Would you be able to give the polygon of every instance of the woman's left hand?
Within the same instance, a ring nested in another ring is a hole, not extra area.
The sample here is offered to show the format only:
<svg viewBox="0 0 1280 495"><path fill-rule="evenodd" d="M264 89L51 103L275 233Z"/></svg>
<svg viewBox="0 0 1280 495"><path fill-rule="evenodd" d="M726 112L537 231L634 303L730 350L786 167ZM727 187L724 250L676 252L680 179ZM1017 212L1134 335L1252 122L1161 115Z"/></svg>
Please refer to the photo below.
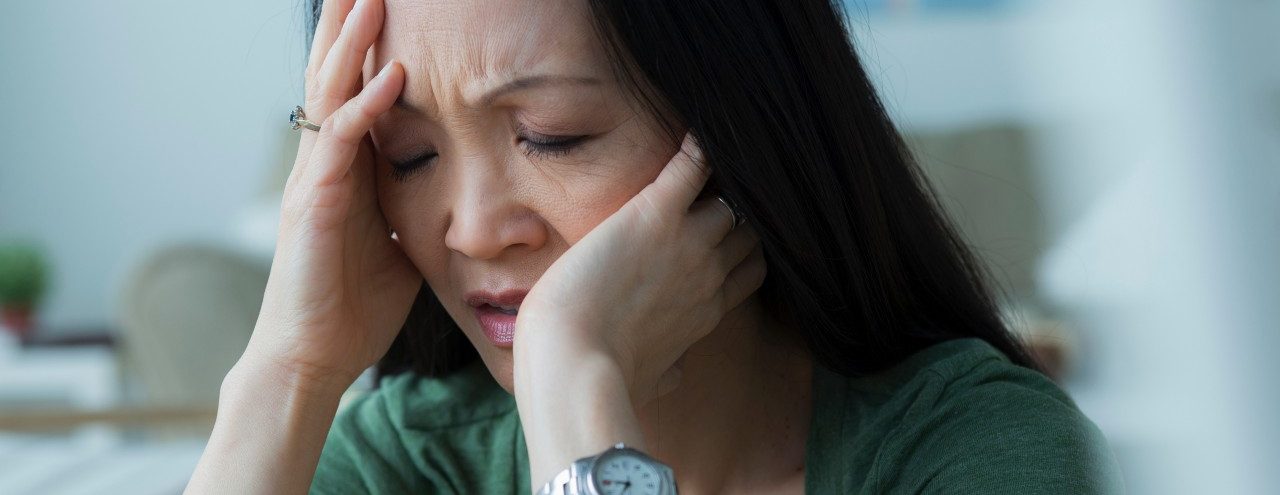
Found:
<svg viewBox="0 0 1280 495"><path fill-rule="evenodd" d="M524 299L518 312L514 346L517 373L539 373L530 369L549 364L538 357L552 355L570 369L589 359L602 357L617 366L635 408L659 395L659 384L679 359L690 346L714 329L725 315L760 287L767 271L757 235L748 223L734 228L730 211L715 197L695 201L711 172L692 136L687 134L680 149L655 180L617 211L593 229L548 268ZM516 377L519 382L537 377Z"/></svg>

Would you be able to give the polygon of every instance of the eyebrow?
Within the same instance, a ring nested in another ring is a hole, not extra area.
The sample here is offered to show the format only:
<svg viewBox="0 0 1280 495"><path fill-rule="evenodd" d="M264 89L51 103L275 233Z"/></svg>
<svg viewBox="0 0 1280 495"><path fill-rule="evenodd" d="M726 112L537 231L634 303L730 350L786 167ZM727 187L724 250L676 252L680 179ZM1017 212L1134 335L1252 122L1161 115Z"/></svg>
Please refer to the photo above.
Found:
<svg viewBox="0 0 1280 495"><path fill-rule="evenodd" d="M508 93L541 87L557 85L597 86L603 83L600 79L592 77L553 75L535 75L514 79L488 91L476 99L475 107L490 107L498 97ZM422 115L428 114L425 110L406 101L402 92L394 103L394 107L410 112Z"/></svg>

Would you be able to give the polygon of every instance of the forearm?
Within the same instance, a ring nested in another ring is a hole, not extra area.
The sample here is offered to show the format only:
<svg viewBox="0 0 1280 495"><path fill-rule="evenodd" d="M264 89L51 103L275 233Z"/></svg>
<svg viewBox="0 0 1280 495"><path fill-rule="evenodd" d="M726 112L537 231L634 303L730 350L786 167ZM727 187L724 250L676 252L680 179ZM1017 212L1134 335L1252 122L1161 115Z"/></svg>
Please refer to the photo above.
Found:
<svg viewBox="0 0 1280 495"><path fill-rule="evenodd" d="M208 444L185 491L189 494L218 493L270 493L274 494L305 493L308 489L342 392L341 380L323 382L276 367L255 363L242 359L227 375L222 386L216 421Z"/></svg>
<svg viewBox="0 0 1280 495"><path fill-rule="evenodd" d="M529 453L531 486L535 493L548 481L578 458L598 453L619 441L639 449L644 449L642 432L622 373L616 364L605 357L591 352L577 353L562 348L555 353L535 351L528 359L517 359L515 374L515 393Z"/></svg>

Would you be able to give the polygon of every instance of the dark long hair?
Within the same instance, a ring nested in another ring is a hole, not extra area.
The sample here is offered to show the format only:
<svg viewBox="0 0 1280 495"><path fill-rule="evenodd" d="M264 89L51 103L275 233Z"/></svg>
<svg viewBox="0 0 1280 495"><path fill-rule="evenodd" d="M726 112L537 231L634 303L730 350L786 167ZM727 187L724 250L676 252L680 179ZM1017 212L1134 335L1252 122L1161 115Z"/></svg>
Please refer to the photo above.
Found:
<svg viewBox="0 0 1280 495"><path fill-rule="evenodd" d="M708 186L737 205L760 235L769 270L759 294L767 312L787 327L801 333L817 362L844 375L863 375L883 369L932 344L964 337L982 338L1022 366L1038 368L999 316L990 276L953 226L883 107L858 58L841 9L830 0L588 0L597 31L620 79L676 140L682 126L695 134L713 173ZM384 375L406 370L433 376L445 375L478 358L475 351L425 283L397 340L378 366ZM321 0L312 0L308 32L313 32Z"/></svg>

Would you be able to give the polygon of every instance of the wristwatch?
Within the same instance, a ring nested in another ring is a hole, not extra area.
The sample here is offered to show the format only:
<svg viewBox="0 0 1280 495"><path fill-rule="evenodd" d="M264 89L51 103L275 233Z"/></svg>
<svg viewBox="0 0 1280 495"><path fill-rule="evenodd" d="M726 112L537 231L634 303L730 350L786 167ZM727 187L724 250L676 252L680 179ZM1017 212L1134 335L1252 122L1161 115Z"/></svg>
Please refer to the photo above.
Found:
<svg viewBox="0 0 1280 495"><path fill-rule="evenodd" d="M619 443L599 454L578 459L569 467L559 473L539 491L539 495L675 495L677 491L672 469L659 461L637 450Z"/></svg>

